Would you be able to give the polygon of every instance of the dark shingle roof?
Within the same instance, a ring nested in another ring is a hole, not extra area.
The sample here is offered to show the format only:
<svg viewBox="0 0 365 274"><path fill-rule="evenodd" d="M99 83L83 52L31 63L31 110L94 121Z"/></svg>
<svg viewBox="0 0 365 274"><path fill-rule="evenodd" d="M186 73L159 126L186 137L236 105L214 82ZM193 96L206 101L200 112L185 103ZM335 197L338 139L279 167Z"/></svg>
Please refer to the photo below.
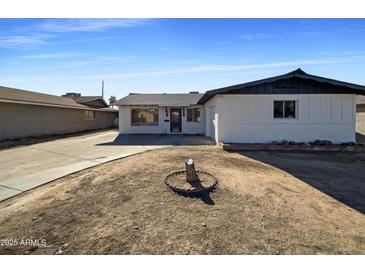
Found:
<svg viewBox="0 0 365 274"><path fill-rule="evenodd" d="M100 96L80 96L76 97L71 97L73 100L79 103L95 100L99 100L99 99L103 100L104 99Z"/></svg>
<svg viewBox="0 0 365 274"><path fill-rule="evenodd" d="M50 95L42 93L33 92L29 91L6 87L0 86L0 100L7 101L23 103L32 104L39 104L53 106L59 106L73 108L88 108L83 105L77 103L73 100L71 98L59 96Z"/></svg>
<svg viewBox="0 0 365 274"><path fill-rule="evenodd" d="M66 95L61 96L73 99L76 103L82 104L86 106L93 107L97 107L100 103L105 106L103 107L108 107L108 103L104 100L102 96L81 96L80 93L66 93Z"/></svg>
<svg viewBox="0 0 365 274"><path fill-rule="evenodd" d="M169 106L185 106L196 105L203 94L196 93L176 94L140 94L132 93L127 96L117 101L115 105L122 105L126 106L135 105L148 105Z"/></svg>
<svg viewBox="0 0 365 274"><path fill-rule="evenodd" d="M293 71L286 74L281 75L260 80L254 81L232 86L211 90L206 92L203 97L199 100L199 104L203 104L218 94L226 94L235 92L236 93L243 89L261 84L270 83L280 80L294 78L298 78L308 80L312 80L320 83L324 83L353 90L355 94L361 94L365 95L365 86L358 85L346 82L336 80L308 74L299 68L299 69Z"/></svg>

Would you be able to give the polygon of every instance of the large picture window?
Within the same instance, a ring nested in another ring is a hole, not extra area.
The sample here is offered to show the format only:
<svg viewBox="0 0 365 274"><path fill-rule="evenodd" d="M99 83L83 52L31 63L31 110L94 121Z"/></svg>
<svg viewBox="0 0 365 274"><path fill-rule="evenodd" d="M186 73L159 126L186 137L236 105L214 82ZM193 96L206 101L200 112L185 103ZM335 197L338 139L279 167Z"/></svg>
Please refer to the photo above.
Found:
<svg viewBox="0 0 365 274"><path fill-rule="evenodd" d="M151 108L147 109L132 109L131 112L131 125L133 126L146 125L158 125L159 117L159 112L158 108Z"/></svg>
<svg viewBox="0 0 365 274"><path fill-rule="evenodd" d="M188 109L187 110L187 122L200 122L200 108L190 108Z"/></svg>
<svg viewBox="0 0 365 274"><path fill-rule="evenodd" d="M274 118L284 119L283 118L291 119L296 118L296 101L292 100L282 100L278 101L274 101L274 114L273 112Z"/></svg>

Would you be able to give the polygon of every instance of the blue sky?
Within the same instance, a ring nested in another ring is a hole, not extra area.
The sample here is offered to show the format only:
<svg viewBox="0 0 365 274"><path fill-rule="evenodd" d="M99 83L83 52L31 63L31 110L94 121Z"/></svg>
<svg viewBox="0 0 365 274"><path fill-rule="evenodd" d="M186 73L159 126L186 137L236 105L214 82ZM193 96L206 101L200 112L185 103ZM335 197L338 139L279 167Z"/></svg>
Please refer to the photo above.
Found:
<svg viewBox="0 0 365 274"><path fill-rule="evenodd" d="M99 95L101 88L101 81L105 80L105 96L115 95L120 98L131 92L177 92L202 91L245 82L288 72L300 67L309 73L365 85L365 19L360 19L0 19L0 85L14 87L57 95L72 91L80 92L84 95Z"/></svg>

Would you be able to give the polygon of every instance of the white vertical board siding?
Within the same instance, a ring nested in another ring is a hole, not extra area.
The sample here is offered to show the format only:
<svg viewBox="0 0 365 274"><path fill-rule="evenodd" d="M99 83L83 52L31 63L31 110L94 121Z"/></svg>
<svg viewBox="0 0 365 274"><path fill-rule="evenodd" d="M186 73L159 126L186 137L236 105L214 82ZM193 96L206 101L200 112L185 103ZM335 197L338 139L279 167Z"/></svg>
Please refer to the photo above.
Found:
<svg viewBox="0 0 365 274"><path fill-rule="evenodd" d="M219 138L218 123L218 96L215 96L204 104L205 122L204 132L206 136L211 138L218 142Z"/></svg>
<svg viewBox="0 0 365 274"><path fill-rule="evenodd" d="M166 117L166 111L165 107L159 107L159 121L158 125L152 126L131 126L131 109L135 108L137 109L150 108L152 107L131 107L119 106L119 132L122 134L170 134L170 109L168 106L167 111L168 115ZM203 107L199 106L195 106L201 109L201 120L199 123L191 122L187 122L186 107L184 109L185 114L184 117L182 112L182 133L187 134L202 134L203 130L203 122L202 118L204 115ZM175 108L179 108L181 107L172 107ZM166 119L169 122L165 122ZM182 106L181 110L183 110Z"/></svg>
<svg viewBox="0 0 365 274"><path fill-rule="evenodd" d="M309 142L318 139L322 139L329 140L336 143L355 141L355 95L347 94L294 94L272 95L249 94L247 95L217 95L219 119L218 138L220 142L251 143L266 143L274 141L280 141L284 139L301 142ZM294 119L273 119L273 100L293 100L297 101L296 105L297 117Z"/></svg>

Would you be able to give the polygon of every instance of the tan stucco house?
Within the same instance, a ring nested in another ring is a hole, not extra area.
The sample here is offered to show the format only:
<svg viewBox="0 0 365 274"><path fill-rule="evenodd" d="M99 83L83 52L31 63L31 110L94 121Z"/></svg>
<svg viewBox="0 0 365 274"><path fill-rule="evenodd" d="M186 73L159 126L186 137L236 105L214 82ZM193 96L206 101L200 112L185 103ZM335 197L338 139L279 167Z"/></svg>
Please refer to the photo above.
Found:
<svg viewBox="0 0 365 274"><path fill-rule="evenodd" d="M89 130L109 128L113 127L116 119L118 115L117 111L107 108L93 108L76 102L72 99L67 97L58 96L6 87L0 86L0 140L13 139L19 138L80 132Z"/></svg>

